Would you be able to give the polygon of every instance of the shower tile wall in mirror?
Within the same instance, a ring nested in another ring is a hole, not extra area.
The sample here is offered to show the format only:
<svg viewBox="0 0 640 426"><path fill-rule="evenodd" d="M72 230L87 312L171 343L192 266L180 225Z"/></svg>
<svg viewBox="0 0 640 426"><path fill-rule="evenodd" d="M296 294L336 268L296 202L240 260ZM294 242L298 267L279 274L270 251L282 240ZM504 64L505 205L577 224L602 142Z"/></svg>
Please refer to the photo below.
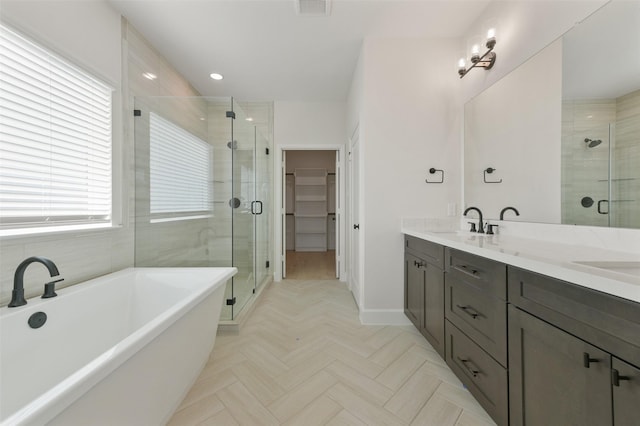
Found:
<svg viewBox="0 0 640 426"><path fill-rule="evenodd" d="M496 218L501 208L508 205L515 205L522 215L516 219L522 221L630 228L640 228L640 1L613 1L606 5L531 59L465 105L465 204L480 207L489 218ZM491 178L504 180L501 184L486 184L482 172L488 167L496 168Z"/></svg>

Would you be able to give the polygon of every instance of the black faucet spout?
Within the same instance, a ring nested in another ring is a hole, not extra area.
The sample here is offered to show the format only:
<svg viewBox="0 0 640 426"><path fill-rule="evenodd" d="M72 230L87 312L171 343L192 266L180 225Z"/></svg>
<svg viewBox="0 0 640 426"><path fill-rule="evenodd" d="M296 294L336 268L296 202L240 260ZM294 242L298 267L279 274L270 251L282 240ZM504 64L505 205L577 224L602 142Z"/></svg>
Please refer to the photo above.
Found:
<svg viewBox="0 0 640 426"><path fill-rule="evenodd" d="M26 268L33 263L42 263L48 270L51 277L58 276L59 272L57 267L54 262L46 258L37 256L26 258L17 268L14 277L14 284L12 294L12 298L8 306L9 307L15 307L24 305L27 303L24 297L24 286L23 281Z"/></svg>
<svg viewBox="0 0 640 426"><path fill-rule="evenodd" d="M509 206L504 208L503 208L500 213L500 219L501 221L504 220L504 216L505 212L510 210L514 212L516 216L518 216L520 215L518 210L514 207Z"/></svg>
<svg viewBox="0 0 640 426"><path fill-rule="evenodd" d="M478 213L479 219L477 230L477 233L484 233L484 226L483 217L482 213L480 209L476 207L469 207L464 211L463 215L466 216L469 211L475 211Z"/></svg>

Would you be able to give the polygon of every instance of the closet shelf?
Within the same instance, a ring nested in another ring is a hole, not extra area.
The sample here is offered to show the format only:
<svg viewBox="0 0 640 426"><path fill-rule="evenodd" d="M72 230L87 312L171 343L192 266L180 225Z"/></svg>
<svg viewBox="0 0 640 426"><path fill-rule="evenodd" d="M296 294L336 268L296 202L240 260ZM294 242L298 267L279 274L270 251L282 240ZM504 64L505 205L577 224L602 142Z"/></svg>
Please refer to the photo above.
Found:
<svg viewBox="0 0 640 426"><path fill-rule="evenodd" d="M295 179L295 234L297 251L327 251L327 169L296 169L294 173Z"/></svg>

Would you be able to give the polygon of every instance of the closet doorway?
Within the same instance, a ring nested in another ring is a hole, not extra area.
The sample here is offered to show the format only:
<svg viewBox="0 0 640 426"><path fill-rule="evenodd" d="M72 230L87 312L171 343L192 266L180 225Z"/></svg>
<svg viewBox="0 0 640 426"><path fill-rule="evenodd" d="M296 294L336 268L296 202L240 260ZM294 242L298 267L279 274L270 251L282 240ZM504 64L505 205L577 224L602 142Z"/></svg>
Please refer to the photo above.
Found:
<svg viewBox="0 0 640 426"><path fill-rule="evenodd" d="M331 149L282 149L282 204L283 208L282 221L282 277L287 279L318 280L339 278L341 265L341 232L340 228L342 205L340 198L341 172L341 150Z"/></svg>

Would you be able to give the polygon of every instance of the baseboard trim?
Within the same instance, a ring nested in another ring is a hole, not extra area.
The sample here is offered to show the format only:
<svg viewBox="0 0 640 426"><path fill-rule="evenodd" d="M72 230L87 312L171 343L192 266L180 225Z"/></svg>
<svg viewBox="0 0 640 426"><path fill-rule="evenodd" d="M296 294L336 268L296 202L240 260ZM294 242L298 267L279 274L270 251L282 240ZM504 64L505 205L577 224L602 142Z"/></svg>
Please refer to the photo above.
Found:
<svg viewBox="0 0 640 426"><path fill-rule="evenodd" d="M412 324L404 313L404 310L365 310L360 310L359 316L360 322L365 325L410 325Z"/></svg>

